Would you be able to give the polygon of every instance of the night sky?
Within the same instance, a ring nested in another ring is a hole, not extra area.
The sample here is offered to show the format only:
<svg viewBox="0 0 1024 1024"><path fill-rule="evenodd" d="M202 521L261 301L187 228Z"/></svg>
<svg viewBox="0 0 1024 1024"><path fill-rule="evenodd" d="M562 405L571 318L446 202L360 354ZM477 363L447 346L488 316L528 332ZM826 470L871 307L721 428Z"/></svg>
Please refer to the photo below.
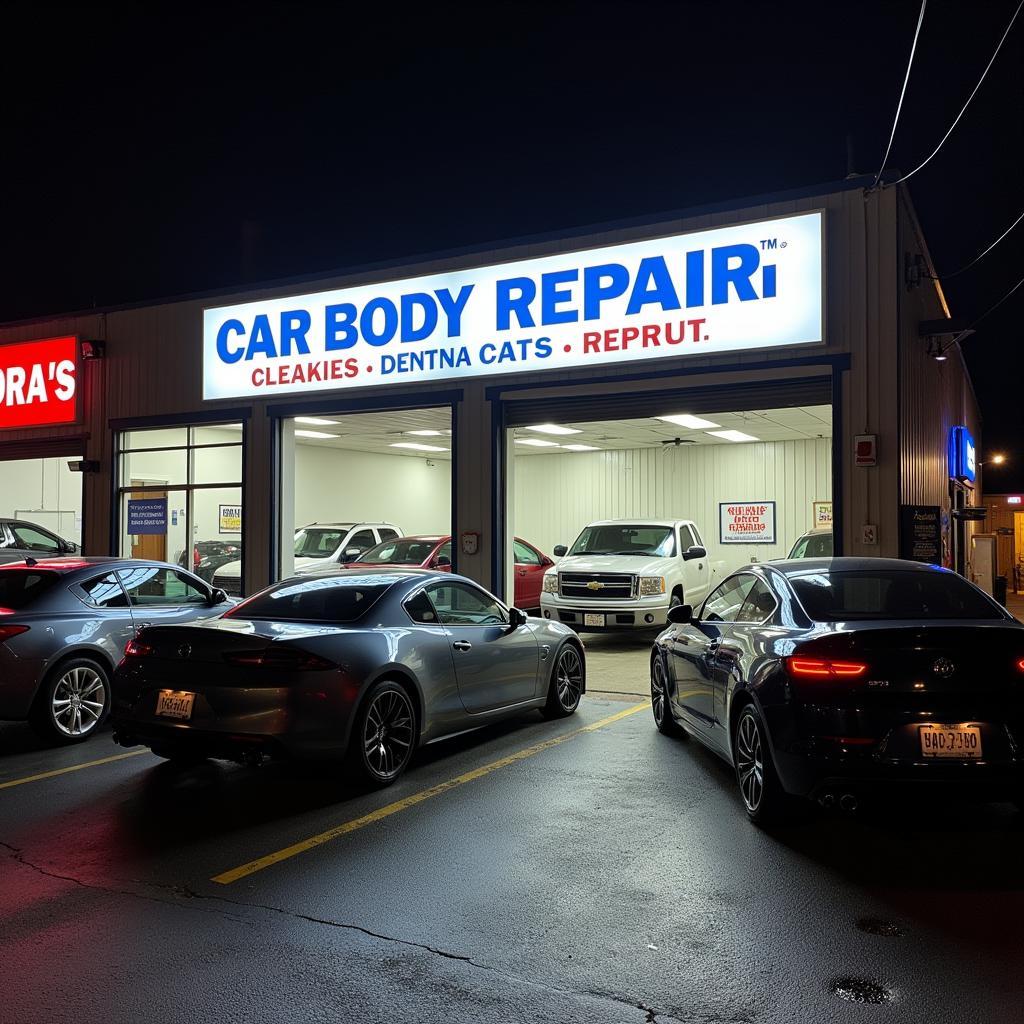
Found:
<svg viewBox="0 0 1024 1024"><path fill-rule="evenodd" d="M885 151L919 9L918 0L850 3L623 3L300 6L85 8L33 5L5 18L0 113L1 321L137 301L397 258L842 179L851 169L874 174ZM968 263L1024 210L1024 13L970 107L940 154L909 183L940 277ZM933 150L973 88L1013 13L1017 0L930 1L890 164L908 172ZM963 344L983 409L985 451L1006 451L1011 464L988 475L986 490L1024 489L1024 385L1019 354L1024 286ZM953 314L977 318L1024 276L1024 222L977 267L945 283Z"/></svg>

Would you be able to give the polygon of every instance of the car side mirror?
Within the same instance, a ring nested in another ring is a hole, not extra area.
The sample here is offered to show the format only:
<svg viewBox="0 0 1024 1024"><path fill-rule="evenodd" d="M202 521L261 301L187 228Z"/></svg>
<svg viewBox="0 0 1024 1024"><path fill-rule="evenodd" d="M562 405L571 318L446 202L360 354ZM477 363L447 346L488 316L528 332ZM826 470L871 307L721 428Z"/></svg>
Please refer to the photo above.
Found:
<svg viewBox="0 0 1024 1024"><path fill-rule="evenodd" d="M683 559L688 561L697 558L703 558L707 556L707 551L705 547L698 545L692 545L683 552Z"/></svg>
<svg viewBox="0 0 1024 1024"><path fill-rule="evenodd" d="M436 559L435 564L437 566L451 566L451 561L450 557L445 555L441 555Z"/></svg>
<svg viewBox="0 0 1024 1024"><path fill-rule="evenodd" d="M567 553L568 549L566 545L560 544L553 547L553 553L555 557L564 557Z"/></svg>
<svg viewBox="0 0 1024 1024"><path fill-rule="evenodd" d="M344 550L344 555L348 558L354 559L359 557L363 552L362 550L356 547L352 547Z"/></svg>
<svg viewBox="0 0 1024 1024"><path fill-rule="evenodd" d="M228 596L224 590L219 588L214 588L212 591L210 601L211 606L215 606L225 602L228 600Z"/></svg>
<svg viewBox="0 0 1024 1024"><path fill-rule="evenodd" d="M60 543L60 551L64 553L72 554L76 552L77 546L72 542L61 540Z"/></svg>
<svg viewBox="0 0 1024 1024"><path fill-rule="evenodd" d="M516 607L509 608L509 621L510 629L514 630L526 625L528 618L525 612Z"/></svg>
<svg viewBox="0 0 1024 1024"><path fill-rule="evenodd" d="M553 559L548 556L544 555L541 560L541 567L546 568L554 565Z"/></svg>
<svg viewBox="0 0 1024 1024"><path fill-rule="evenodd" d="M686 624L695 621L693 615L693 607L687 604L671 606L667 614L668 623L680 625Z"/></svg>

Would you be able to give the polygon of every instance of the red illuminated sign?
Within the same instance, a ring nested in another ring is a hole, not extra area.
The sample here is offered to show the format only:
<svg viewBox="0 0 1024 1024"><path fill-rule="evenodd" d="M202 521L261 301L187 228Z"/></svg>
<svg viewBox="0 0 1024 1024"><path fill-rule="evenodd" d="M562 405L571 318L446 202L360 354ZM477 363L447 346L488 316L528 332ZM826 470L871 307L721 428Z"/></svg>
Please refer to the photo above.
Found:
<svg viewBox="0 0 1024 1024"><path fill-rule="evenodd" d="M78 344L75 335L31 342L0 345L0 429L73 423L77 420Z"/></svg>

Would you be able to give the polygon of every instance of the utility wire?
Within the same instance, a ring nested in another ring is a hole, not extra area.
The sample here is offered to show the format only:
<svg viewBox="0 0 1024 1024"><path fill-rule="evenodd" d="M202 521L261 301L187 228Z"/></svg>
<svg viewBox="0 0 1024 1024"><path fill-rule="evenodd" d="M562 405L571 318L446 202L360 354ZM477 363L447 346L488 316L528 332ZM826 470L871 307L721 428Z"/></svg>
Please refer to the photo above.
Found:
<svg viewBox="0 0 1024 1024"><path fill-rule="evenodd" d="M927 0L922 0L921 6L905 76L894 120L888 145L880 167L872 185L872 190L877 186L882 174L891 151L909 79L918 40L926 8Z"/></svg>
<svg viewBox="0 0 1024 1024"><path fill-rule="evenodd" d="M946 142L967 109L991 68L1001 48L1013 26L1017 17L1024 6L1024 0L1021 0L1014 12L1006 29L978 82L961 110L933 152L919 165L913 170L896 181L888 184L899 184L906 181L930 162Z"/></svg>
<svg viewBox="0 0 1024 1024"><path fill-rule="evenodd" d="M944 353L966 335L979 323L1011 297L1020 287L1024 286L1024 278L1022 278L998 301L949 342L940 349L940 354Z"/></svg>
<svg viewBox="0 0 1024 1024"><path fill-rule="evenodd" d="M979 255L969 263L957 270L947 275L935 275L945 280L955 277L970 269L982 259L1004 239L1024 218L1024 212L1022 212L1010 226L990 245Z"/></svg>

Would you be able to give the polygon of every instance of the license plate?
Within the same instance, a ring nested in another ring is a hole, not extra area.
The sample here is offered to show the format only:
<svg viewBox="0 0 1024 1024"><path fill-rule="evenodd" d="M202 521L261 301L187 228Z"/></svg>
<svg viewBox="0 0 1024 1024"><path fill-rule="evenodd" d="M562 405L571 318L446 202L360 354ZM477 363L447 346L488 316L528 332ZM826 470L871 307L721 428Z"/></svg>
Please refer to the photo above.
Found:
<svg viewBox="0 0 1024 1024"><path fill-rule="evenodd" d="M605 626L606 622L606 616L602 613L584 613L584 625L589 626Z"/></svg>
<svg viewBox="0 0 1024 1024"><path fill-rule="evenodd" d="M977 726L969 725L950 725L928 724L919 727L919 731L922 756L932 758L977 759L982 758L981 728Z"/></svg>
<svg viewBox="0 0 1024 1024"><path fill-rule="evenodd" d="M195 693L169 690L161 690L158 695L156 710L157 715L178 719L189 719L192 715Z"/></svg>

